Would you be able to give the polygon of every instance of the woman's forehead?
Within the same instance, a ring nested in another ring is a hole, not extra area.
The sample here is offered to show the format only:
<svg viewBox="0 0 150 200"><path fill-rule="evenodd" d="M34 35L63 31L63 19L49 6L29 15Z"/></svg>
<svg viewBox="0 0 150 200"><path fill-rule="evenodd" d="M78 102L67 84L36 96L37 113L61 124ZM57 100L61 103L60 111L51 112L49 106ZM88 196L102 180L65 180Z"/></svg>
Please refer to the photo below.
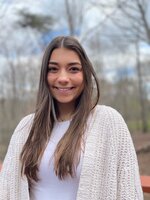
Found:
<svg viewBox="0 0 150 200"><path fill-rule="evenodd" d="M81 60L77 52L76 51L65 48L58 48L53 50L49 59L51 62L66 60L71 61L69 62L73 61L71 62L77 62L81 63Z"/></svg>

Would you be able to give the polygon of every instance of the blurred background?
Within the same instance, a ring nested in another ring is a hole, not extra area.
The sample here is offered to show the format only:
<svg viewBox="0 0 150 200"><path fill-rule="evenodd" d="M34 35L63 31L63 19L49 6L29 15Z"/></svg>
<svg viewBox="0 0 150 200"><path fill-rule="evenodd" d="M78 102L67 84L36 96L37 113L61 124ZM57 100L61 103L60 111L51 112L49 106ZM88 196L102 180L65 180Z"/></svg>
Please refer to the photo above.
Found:
<svg viewBox="0 0 150 200"><path fill-rule="evenodd" d="M24 1L14 0L0 0L0 160L2 161L6 152L10 138L17 124L22 117L34 111L40 71L42 56L46 46L55 36L62 35L72 35L78 38L86 50L88 55L93 63L100 82L101 92L101 104L109 105L117 109L123 116L129 127L136 149L140 166L140 173L150 175L148 164L150 161L150 66L150 0L66 0L40 0L34 1L28 0Z"/></svg>

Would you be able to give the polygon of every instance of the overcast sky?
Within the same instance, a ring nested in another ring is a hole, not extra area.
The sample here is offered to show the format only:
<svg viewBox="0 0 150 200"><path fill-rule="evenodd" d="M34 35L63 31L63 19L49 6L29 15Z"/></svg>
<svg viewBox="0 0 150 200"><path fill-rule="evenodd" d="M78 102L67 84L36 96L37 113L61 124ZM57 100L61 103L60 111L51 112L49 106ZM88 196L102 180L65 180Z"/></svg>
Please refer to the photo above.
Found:
<svg viewBox="0 0 150 200"><path fill-rule="evenodd" d="M13 22L17 17L16 13L17 11L18 10L27 9L34 13L46 13L55 15L59 16L60 14L60 18L62 18L61 13L61 11L63 7L63 0L24 0L26 1L20 0L0 0L0 23L6 28L8 28ZM99 19L103 20L103 16L96 8L91 9L91 10L86 16L86 22L88 22L88 27L92 27L97 23L97 19ZM144 54L149 52L150 54L150 46L148 45L142 44L141 46L141 50ZM107 4L108 2L114 3L112 2L116 0L107 0ZM17 38L18 36L18 40L21 39L23 35L20 35L21 36L19 39L19 35L16 36ZM107 13L112 12L111 8L106 11L109 12ZM112 51L112 54L109 56L111 61L111 55L114 56ZM82 1L87 1L85 0L79 0ZM27 31L25 32L28 34L29 34ZM106 4L106 0L104 1ZM34 43L35 45L37 44L35 43ZM107 60L109 60L108 57Z"/></svg>

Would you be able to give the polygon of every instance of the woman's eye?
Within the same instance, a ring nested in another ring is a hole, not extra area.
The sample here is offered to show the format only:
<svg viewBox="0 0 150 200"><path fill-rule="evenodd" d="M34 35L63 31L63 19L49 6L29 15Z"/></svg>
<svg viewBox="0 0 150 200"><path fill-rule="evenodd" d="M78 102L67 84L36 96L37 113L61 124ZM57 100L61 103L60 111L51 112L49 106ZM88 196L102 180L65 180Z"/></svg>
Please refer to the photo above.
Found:
<svg viewBox="0 0 150 200"><path fill-rule="evenodd" d="M56 73L58 69L56 68L58 67L50 67L49 65L48 70L48 72L51 73Z"/></svg>
<svg viewBox="0 0 150 200"><path fill-rule="evenodd" d="M70 70L73 74L74 73L81 71L82 70L78 67L71 67Z"/></svg>

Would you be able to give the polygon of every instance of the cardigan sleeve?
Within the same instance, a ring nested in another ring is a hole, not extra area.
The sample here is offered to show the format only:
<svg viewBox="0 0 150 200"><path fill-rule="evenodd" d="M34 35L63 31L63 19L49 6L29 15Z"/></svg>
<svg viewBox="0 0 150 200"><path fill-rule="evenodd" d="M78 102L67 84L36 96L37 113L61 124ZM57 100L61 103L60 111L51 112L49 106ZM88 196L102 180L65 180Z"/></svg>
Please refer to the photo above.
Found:
<svg viewBox="0 0 150 200"><path fill-rule="evenodd" d="M27 125L29 121L29 116L26 116L26 117L22 119L16 128L11 138L8 148L5 158L3 162L2 168L0 174L0 200L12 200L12 194L14 198L14 196L18 189L19 183L19 179L18 175L20 170L20 152L25 141L22 141L26 138L24 133L28 130L29 126L27 126ZM18 199L16 194L16 198L14 199Z"/></svg>
<svg viewBox="0 0 150 200"><path fill-rule="evenodd" d="M118 181L117 179L118 185L117 196L117 200L123 200L121 199L128 200L143 200L143 193L142 191L140 177L138 163L136 154L132 139L127 126L122 117L119 113L118 118L116 123L118 127L118 166L117 173Z"/></svg>
<svg viewBox="0 0 150 200"><path fill-rule="evenodd" d="M9 145L7 153L4 160L0 174L0 200L9 200L10 198L9 199L10 193L10 189L9 191L10 185L9 178L10 178L13 166L13 147L15 147L14 143L14 139L13 138L15 137L12 137Z"/></svg>

